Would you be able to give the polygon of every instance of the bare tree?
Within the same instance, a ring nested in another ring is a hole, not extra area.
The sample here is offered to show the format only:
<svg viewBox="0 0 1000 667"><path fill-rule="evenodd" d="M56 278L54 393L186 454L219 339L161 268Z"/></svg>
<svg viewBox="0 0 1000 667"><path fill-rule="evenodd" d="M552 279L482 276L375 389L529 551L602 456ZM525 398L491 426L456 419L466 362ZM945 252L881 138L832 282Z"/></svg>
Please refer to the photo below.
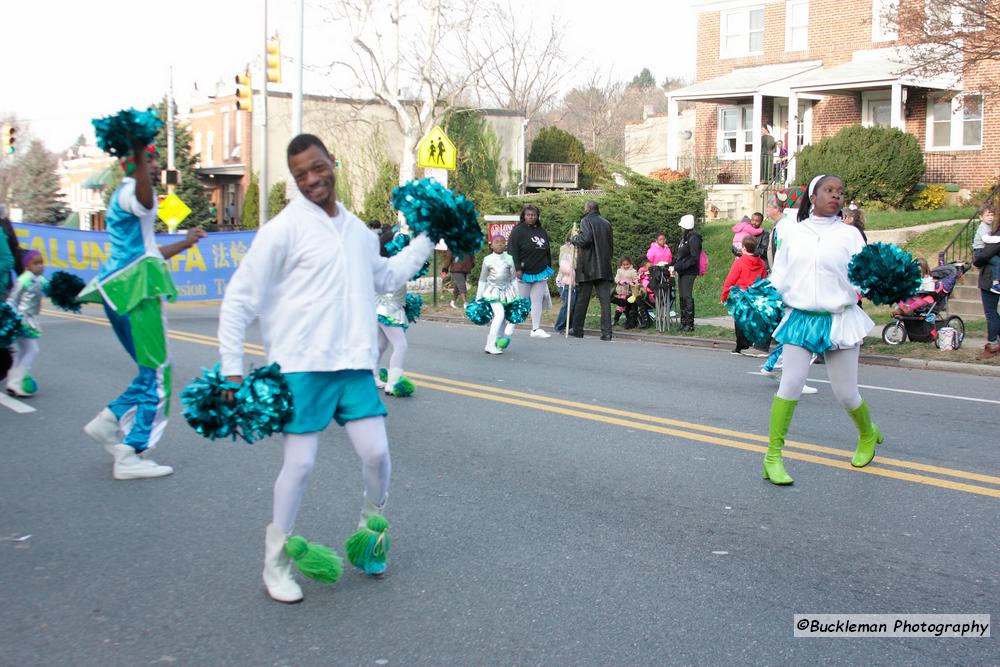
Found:
<svg viewBox="0 0 1000 667"><path fill-rule="evenodd" d="M603 74L595 70L586 83L569 91L563 99L556 124L580 138L587 150L608 157L620 158L624 134L624 122L621 103L625 87L623 82L612 78L611 73Z"/></svg>
<svg viewBox="0 0 1000 667"><path fill-rule="evenodd" d="M486 56L481 45L474 37L474 23L478 8L478 0L364 0L344 0L327 9L339 29L347 28L351 44L351 56L331 63L330 72L345 71L353 77L361 94L375 99L391 108L403 139L400 160L400 183L414 178L416 172L415 155L417 143L442 115L459 103L470 82L480 74Z"/></svg>
<svg viewBox="0 0 1000 667"><path fill-rule="evenodd" d="M979 89L998 89L998 82L983 65L995 64L1000 58L1000 0L903 0L898 7L898 25L900 38L906 44L905 53L913 65L911 72L927 76L946 76L960 74ZM883 17L890 22L894 17Z"/></svg>
<svg viewBox="0 0 1000 667"><path fill-rule="evenodd" d="M561 83L573 68L564 49L565 23L555 14L542 26L537 25L531 16L521 21L511 5L497 2L491 6L482 37L486 45L487 56L477 83L491 102L505 109L523 111L529 121L556 99Z"/></svg>

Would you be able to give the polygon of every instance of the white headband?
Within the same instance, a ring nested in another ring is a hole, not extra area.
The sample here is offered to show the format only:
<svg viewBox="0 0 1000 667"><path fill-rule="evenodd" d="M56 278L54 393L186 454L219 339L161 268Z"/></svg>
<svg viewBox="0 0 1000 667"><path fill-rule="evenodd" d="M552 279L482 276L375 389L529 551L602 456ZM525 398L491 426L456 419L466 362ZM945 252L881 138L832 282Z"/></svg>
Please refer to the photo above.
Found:
<svg viewBox="0 0 1000 667"><path fill-rule="evenodd" d="M810 198L814 193L815 188L819 181L825 177L826 177L826 174L822 174L817 176L812 179L808 188L807 195Z"/></svg>

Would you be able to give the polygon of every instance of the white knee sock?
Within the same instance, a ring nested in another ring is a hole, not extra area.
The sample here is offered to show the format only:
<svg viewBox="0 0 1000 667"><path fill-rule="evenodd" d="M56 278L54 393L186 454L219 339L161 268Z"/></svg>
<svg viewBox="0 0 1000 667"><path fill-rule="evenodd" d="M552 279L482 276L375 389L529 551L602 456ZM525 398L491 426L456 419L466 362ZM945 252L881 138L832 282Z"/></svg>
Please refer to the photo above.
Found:
<svg viewBox="0 0 1000 667"><path fill-rule="evenodd" d="M292 532L306 486L315 464L318 446L318 432L302 434L285 434L283 447L284 459L282 468L275 482L273 492L273 523L286 535Z"/></svg>
<svg viewBox="0 0 1000 667"><path fill-rule="evenodd" d="M799 399L807 379L812 355L807 349L798 346L786 344L783 349L783 369L777 396L783 399L794 401Z"/></svg>
<svg viewBox="0 0 1000 667"><path fill-rule="evenodd" d="M29 371L40 349L37 339L26 337L21 337L16 339L14 346L15 350L12 367L16 369L22 370L26 373Z"/></svg>
<svg viewBox="0 0 1000 667"><path fill-rule="evenodd" d="M345 428L352 445L362 462L362 467L365 497L380 506L385 502L389 489L391 473L391 462L384 419L381 415L347 422Z"/></svg>
<svg viewBox="0 0 1000 667"><path fill-rule="evenodd" d="M506 323L503 305L498 302L491 302L491 307L493 311L493 317L491 321L487 342L487 346L495 346L496 341Z"/></svg>
<svg viewBox="0 0 1000 667"><path fill-rule="evenodd" d="M862 401L858 388L858 369L860 349L860 345L851 348L827 351L825 355L826 368L831 384L831 388L838 402L847 410L852 410L858 407Z"/></svg>
<svg viewBox="0 0 1000 667"><path fill-rule="evenodd" d="M392 346L392 351L389 361L389 368L396 368L403 369L408 345L406 334L402 327L393 327L381 325L383 334Z"/></svg>

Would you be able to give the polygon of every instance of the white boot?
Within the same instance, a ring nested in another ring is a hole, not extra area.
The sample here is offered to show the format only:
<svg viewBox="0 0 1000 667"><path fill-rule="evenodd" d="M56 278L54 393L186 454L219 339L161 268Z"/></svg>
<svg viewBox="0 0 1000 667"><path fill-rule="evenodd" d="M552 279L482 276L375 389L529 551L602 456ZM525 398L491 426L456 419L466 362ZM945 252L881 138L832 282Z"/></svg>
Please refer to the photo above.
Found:
<svg viewBox="0 0 1000 667"><path fill-rule="evenodd" d="M265 586L271 598L279 602L290 603L300 602L303 598L302 590L295 580L292 574L292 559L286 554L284 549L287 537L275 524L271 523L267 527L265 537L265 549L264 566L262 575Z"/></svg>
<svg viewBox="0 0 1000 667"><path fill-rule="evenodd" d="M397 385L403 377L403 368L389 368L387 374L387 379L385 383L384 390L386 394L395 396L400 394L398 390ZM406 396L411 395L404 390L401 395Z"/></svg>
<svg viewBox="0 0 1000 667"><path fill-rule="evenodd" d="M384 513L388 497L387 493L381 505L377 505L370 500L366 495L364 499L358 526L359 529L365 527L369 518L378 515L384 516Z"/></svg>
<svg viewBox="0 0 1000 667"><path fill-rule="evenodd" d="M123 480L164 477L173 473L173 467L158 464L154 461L140 457L132 447L124 444L115 444L109 450L114 458L113 471L113 477L117 480Z"/></svg>
<svg viewBox="0 0 1000 667"><path fill-rule="evenodd" d="M11 368L7 373L6 389L9 394L19 397L29 397L33 394L24 391L23 385L26 374L24 368Z"/></svg>
<svg viewBox="0 0 1000 667"><path fill-rule="evenodd" d="M114 447L122 442L122 436L117 418L109 408L105 407L100 413L84 426L84 432L90 437L104 447L106 451L114 456Z"/></svg>

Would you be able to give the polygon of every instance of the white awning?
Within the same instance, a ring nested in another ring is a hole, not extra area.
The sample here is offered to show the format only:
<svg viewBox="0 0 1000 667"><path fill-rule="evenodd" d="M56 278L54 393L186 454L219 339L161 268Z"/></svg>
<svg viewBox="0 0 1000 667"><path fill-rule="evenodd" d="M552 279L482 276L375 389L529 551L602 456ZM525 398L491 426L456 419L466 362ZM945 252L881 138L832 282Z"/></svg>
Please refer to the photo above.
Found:
<svg viewBox="0 0 1000 667"><path fill-rule="evenodd" d="M701 101L719 100L748 97L758 94L771 96L786 97L791 84L806 80L807 75L821 68L822 61L801 61L797 62L734 69L726 75L693 84L687 87L667 92L667 96L676 100Z"/></svg>
<svg viewBox="0 0 1000 667"><path fill-rule="evenodd" d="M895 84L941 90L961 90L961 76L942 76L930 77L914 73L915 66L913 60L897 49L880 49L856 52L853 56L852 61L815 72L810 72L808 77L796 81L789 87L800 93L829 94L843 93L871 88L884 88Z"/></svg>

